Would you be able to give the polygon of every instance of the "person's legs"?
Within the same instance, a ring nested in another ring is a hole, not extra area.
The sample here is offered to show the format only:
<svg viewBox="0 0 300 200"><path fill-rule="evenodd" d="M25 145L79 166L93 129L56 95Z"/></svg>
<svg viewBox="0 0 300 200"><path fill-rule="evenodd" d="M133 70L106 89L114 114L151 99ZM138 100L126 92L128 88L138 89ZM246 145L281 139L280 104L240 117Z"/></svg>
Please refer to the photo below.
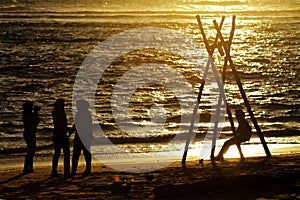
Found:
<svg viewBox="0 0 300 200"><path fill-rule="evenodd" d="M65 176L69 176L70 174L70 152L69 141L66 141L63 147L64 157L64 174Z"/></svg>
<svg viewBox="0 0 300 200"><path fill-rule="evenodd" d="M28 166L29 162L28 163L29 159L29 152L27 148L27 152L25 156L24 163L23 173L28 173L29 171L29 164Z"/></svg>
<svg viewBox="0 0 300 200"><path fill-rule="evenodd" d="M78 162L83 146L79 138L75 136L74 141L73 151L72 162L72 175L76 174L78 163Z"/></svg>
<svg viewBox="0 0 300 200"><path fill-rule="evenodd" d="M58 162L60 156L61 150L61 144L60 146L59 141L54 141L54 150L55 150L52 161L52 170L51 174L52 176L56 176L58 174L57 170Z"/></svg>
<svg viewBox="0 0 300 200"><path fill-rule="evenodd" d="M25 154L24 164L23 173L28 173L28 163L29 149L29 144L28 140L24 135L24 139L26 143L27 149L26 156Z"/></svg>
<svg viewBox="0 0 300 200"><path fill-rule="evenodd" d="M27 156L28 164L28 172L33 173L33 160L36 148L36 138L34 137L35 138L31 138L28 143L29 144L28 147L28 158Z"/></svg>
<svg viewBox="0 0 300 200"><path fill-rule="evenodd" d="M227 140L222 147L217 157L217 159L223 159L223 156L228 150L231 145L236 144L237 140L236 138L232 138L228 140Z"/></svg>
<svg viewBox="0 0 300 200"><path fill-rule="evenodd" d="M241 149L240 143L241 144L240 142L236 144L239 152L241 161L244 161L245 159Z"/></svg>
<svg viewBox="0 0 300 200"><path fill-rule="evenodd" d="M91 154L89 150L87 148L83 147L83 152L85 159L86 164L86 168L84 174L90 174L91 170Z"/></svg>

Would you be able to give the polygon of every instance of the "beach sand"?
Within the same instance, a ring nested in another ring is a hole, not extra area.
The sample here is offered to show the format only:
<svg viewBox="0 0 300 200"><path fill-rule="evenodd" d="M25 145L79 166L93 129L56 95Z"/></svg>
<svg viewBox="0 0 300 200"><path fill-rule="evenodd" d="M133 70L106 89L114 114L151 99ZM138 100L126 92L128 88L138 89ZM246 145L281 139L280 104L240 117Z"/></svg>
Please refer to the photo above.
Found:
<svg viewBox="0 0 300 200"><path fill-rule="evenodd" d="M165 168L149 173L135 174L120 172L107 167L99 163L94 163L91 175L85 176L81 176L84 169L83 164L78 168L78 174L72 177L50 177L51 167L50 163L36 163L34 173L24 175L20 174L22 170L21 166L16 166L8 165L0 169L0 199L62 199L261 199L300 199L300 154L287 154L285 155L276 155L269 159L263 156L246 158L245 162L241 162L238 158L229 158L222 162L213 162L206 160L201 163L198 161L188 161L185 167L182 167L180 162L175 162ZM116 184L112 185L116 176L127 182L127 188ZM62 167L60 163L60 171Z"/></svg>

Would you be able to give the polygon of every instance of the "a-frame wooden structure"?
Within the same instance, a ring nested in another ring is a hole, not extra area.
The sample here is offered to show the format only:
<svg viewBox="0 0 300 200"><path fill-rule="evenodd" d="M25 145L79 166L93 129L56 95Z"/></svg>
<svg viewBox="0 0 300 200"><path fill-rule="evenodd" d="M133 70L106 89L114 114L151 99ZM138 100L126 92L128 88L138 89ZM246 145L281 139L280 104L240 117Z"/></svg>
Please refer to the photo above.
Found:
<svg viewBox="0 0 300 200"><path fill-rule="evenodd" d="M216 48L222 57L224 57L224 62L222 74L222 80L225 85L226 72L228 67L231 69L239 89L241 95L244 101L245 106L258 135L260 139L264 149L267 157L271 157L271 154L269 150L266 142L260 128L254 115L244 90L240 79L237 72L233 61L230 54L230 49L232 42L235 29L235 21L236 17L234 15L232 18L232 25L230 35L228 41L225 41L221 31L225 17L223 17L219 25L216 20L212 21L217 32L213 45L209 45L206 35L203 28L201 20L199 15L196 16L198 22L199 28L204 41L205 47L211 59L213 59L213 55ZM199 90L197 100L194 111L193 115L197 114L201 98L205 83L205 78L206 78L209 66L209 62L213 61L209 59L208 63L205 70ZM194 122L195 117L193 117L190 127L190 131L187 137L185 149L182 160L182 164L184 165L186 161L187 152L191 137L191 134L194 128ZM232 114L230 107L227 102L226 109L231 127L231 129L234 135L236 134L236 128L235 130ZM212 141L211 159L214 159L215 145L215 141ZM241 149L240 145L237 145L241 158L244 159ZM224 101L226 98L224 93L224 95ZM217 140L214 137L213 140Z"/></svg>

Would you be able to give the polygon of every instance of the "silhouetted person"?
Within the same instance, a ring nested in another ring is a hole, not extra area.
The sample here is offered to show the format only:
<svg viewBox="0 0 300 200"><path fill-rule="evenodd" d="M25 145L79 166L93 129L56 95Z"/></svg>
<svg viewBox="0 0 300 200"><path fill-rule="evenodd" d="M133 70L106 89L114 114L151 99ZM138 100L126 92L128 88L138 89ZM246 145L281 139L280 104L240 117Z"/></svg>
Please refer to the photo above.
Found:
<svg viewBox="0 0 300 200"><path fill-rule="evenodd" d="M33 160L36 148L36 136L37 128L39 121L38 110L39 112L40 108L35 106L33 106L33 102L28 101L23 104L22 120L24 125L24 129L23 136L27 146L27 152L25 157L23 173L33 173Z"/></svg>
<svg viewBox="0 0 300 200"><path fill-rule="evenodd" d="M79 100L76 102L77 112L75 116L75 123L71 130L70 131L70 135L75 131L74 143L73 147L72 166L72 170L71 175L75 175L77 170L78 162L81 153L81 149L83 152L86 164L86 168L83 174L87 175L91 173L91 157L90 148L92 141L93 136L92 133L92 118L90 113L88 109L89 108L89 104L87 101L83 100ZM80 138L79 136L80 133Z"/></svg>
<svg viewBox="0 0 300 200"><path fill-rule="evenodd" d="M237 120L239 124L238 128L236 132L236 136L226 141L220 151L217 157L215 158L218 160L222 160L224 159L223 156L228 150L230 146L235 144L239 146L241 143L246 141L250 140L252 134L251 127L245 118L245 114L242 109L238 109L237 111L236 109L236 114Z"/></svg>
<svg viewBox="0 0 300 200"><path fill-rule="evenodd" d="M64 176L69 176L70 174L70 155L69 138L67 134L68 131L66 114L65 113L64 108L65 104L63 99L57 99L57 100L54 104L54 109L52 113L52 117L54 125L53 136L54 149L55 151L53 156L52 165L52 171L51 176L58 176L57 168L58 164L59 156L60 158L61 149L63 149L64 159Z"/></svg>

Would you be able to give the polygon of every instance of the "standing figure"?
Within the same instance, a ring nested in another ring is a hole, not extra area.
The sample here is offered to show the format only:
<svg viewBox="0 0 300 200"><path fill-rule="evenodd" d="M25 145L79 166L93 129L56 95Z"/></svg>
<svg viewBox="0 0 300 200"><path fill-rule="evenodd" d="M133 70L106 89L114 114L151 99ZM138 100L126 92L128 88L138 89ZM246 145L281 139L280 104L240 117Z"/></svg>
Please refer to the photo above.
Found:
<svg viewBox="0 0 300 200"><path fill-rule="evenodd" d="M24 125L24 129L23 136L27 146L27 152L25 157L23 173L25 174L29 173L33 173L33 160L36 148L36 136L37 128L39 121L38 111L40 110L40 107L38 107L34 106L34 113L33 110L33 103L29 101L28 101L23 104L22 120Z"/></svg>
<svg viewBox="0 0 300 200"><path fill-rule="evenodd" d="M67 124L66 112L65 114L64 108L65 104L63 99L57 99L57 100L54 104L54 109L52 113L52 117L54 125L53 137L54 149L54 153L52 163L52 171L51 176L56 177L54 176L58 176L57 168L58 164L59 156L60 158L61 149L63 149L64 159L64 176L70 176L70 154L69 139L67 133L68 129Z"/></svg>
<svg viewBox="0 0 300 200"><path fill-rule="evenodd" d="M236 109L236 117L239 125L237 131L237 135L234 137L226 141L220 151L217 157L215 158L218 160L222 160L224 159L223 156L228 150L230 146L236 144L239 148L239 145L243 142L250 140L252 134L251 127L245 118L245 114L242 109L238 109L237 111Z"/></svg>
<svg viewBox="0 0 300 200"><path fill-rule="evenodd" d="M75 123L73 127L72 127L70 131L70 135L75 131L74 143L73 147L72 166L72 170L71 175L75 175L77 170L78 162L82 149L84 151L83 152L86 164L86 168L83 174L87 175L91 173L91 156L90 149L93 137L92 132L92 118L90 113L88 109L89 109L89 104L87 101L83 100L79 100L77 101L76 102L77 112L75 116Z"/></svg>

